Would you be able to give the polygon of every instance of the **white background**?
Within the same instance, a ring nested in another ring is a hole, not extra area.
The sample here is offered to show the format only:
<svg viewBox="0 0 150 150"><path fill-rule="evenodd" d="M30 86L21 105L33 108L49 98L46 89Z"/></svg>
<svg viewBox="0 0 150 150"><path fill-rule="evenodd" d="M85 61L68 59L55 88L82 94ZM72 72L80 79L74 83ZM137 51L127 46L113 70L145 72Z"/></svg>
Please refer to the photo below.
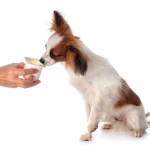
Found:
<svg viewBox="0 0 150 150"><path fill-rule="evenodd" d="M150 0L144 0L62 0L0 0L0 66L15 62L19 62L24 61L24 56L28 56L38 58L45 52L45 44L49 35L49 30L51 22L53 10L59 10L64 16L69 23L75 35L80 36L81 40L93 51L98 54L108 58L115 68L141 98L146 111L150 111L150 91L149 87L150 81L150 70L149 66L150 62L149 56L150 44ZM41 77L41 83L34 88L26 89L19 88L15 89L0 87L0 150L42 150L59 149L76 150L80 149L85 150L114 149L149 149L150 131L149 129L143 138L137 139L129 135L118 133L103 132L99 129L94 133L92 142L83 143L79 141L80 134L85 131L86 121L82 97L68 84L68 77L64 68L59 64L43 69Z"/></svg>

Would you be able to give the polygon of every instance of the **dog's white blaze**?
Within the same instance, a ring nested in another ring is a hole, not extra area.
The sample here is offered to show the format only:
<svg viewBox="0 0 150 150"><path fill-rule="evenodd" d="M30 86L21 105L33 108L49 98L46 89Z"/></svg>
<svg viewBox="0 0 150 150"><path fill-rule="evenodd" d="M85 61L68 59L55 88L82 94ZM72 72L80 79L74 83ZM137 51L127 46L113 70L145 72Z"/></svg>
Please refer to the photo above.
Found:
<svg viewBox="0 0 150 150"><path fill-rule="evenodd" d="M58 34L52 34L54 35L50 36L47 42L47 50L51 51L49 50L53 48L57 45L57 44L61 42L63 38L63 36L61 36Z"/></svg>

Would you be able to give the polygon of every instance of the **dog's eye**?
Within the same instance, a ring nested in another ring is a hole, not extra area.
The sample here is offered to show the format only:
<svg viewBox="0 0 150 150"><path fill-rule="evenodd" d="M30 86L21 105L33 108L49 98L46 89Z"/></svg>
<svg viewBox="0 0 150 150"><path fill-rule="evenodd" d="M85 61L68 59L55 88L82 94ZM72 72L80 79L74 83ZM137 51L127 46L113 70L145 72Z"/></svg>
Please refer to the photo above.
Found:
<svg viewBox="0 0 150 150"><path fill-rule="evenodd" d="M59 56L57 55L55 55L51 50L50 55L50 57L54 59L55 59Z"/></svg>

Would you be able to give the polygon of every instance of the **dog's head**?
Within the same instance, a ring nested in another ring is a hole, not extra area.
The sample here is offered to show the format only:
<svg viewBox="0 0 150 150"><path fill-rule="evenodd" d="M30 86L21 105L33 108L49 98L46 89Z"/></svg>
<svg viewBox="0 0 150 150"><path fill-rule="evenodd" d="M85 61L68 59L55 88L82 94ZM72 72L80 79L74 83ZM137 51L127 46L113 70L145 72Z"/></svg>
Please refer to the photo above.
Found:
<svg viewBox="0 0 150 150"><path fill-rule="evenodd" d="M68 24L59 12L55 11L53 13L53 20L52 25L50 29L53 33L54 32L49 38L45 46L46 47L46 51L43 55L40 60L41 63L45 65L52 65L58 62L64 62L66 63L66 67L73 70L76 74L79 74L84 75L88 67L87 63L88 59L87 55L84 53L80 45L79 38L73 35L73 34L69 25Z"/></svg>

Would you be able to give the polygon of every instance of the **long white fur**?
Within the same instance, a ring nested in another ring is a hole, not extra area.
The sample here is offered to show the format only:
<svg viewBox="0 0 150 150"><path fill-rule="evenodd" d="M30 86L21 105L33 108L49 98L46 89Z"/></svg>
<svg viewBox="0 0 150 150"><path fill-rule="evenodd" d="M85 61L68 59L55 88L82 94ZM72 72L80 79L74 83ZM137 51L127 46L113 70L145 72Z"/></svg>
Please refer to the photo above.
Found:
<svg viewBox="0 0 150 150"><path fill-rule="evenodd" d="M88 63L88 69L85 75L84 76L75 74L74 71L68 68L67 71L70 77L70 83L83 95L85 102L86 110L87 114L88 126L86 134L85 134L81 136L81 140L89 140L91 139L91 135L92 133L98 126L99 121L102 121L115 124L116 120L114 120L115 116L117 118L121 118L122 123L125 119L126 121L126 126L129 128L134 129L134 133L132 133L136 136L140 136L141 133L137 132L140 131L144 132L147 127L147 124L145 120L145 112L143 106L143 105L138 106L130 105L124 106L123 108L119 109L118 110L113 107L118 100L119 96L118 94L119 94L118 90L120 89L121 85L121 78L114 68L111 65L108 61L108 60L103 57L99 56L91 51L78 39L76 39L82 49L84 53L86 53L90 60ZM50 49L56 46L63 39L60 35L55 33L55 35L54 35L48 39L47 46L47 52L41 57L45 59L47 65L51 65L55 63L55 61L51 58L49 56Z"/></svg>
<svg viewBox="0 0 150 150"><path fill-rule="evenodd" d="M87 141L91 139L92 133L98 126L99 121L103 121L107 123L104 126L104 128L114 126L118 124L122 123L128 130L131 130L134 136L138 137L142 136L143 132L147 129L147 123L145 119L145 113L143 105L138 106L132 105L127 105L123 107L116 109L115 110L114 105L118 102L120 94L119 91L122 85L122 79L115 69L111 65L108 60L94 53L88 48L83 44L84 43L77 38L76 37L76 41L81 48L83 52L87 55L90 61L88 61L88 68L85 75L76 74L73 70L66 66L67 70L70 77L70 83L82 94L85 101L86 110L87 114L87 122L88 120L87 132L81 136L81 140ZM53 48L62 41L63 35L60 36L59 33L55 33L48 39L47 46L47 51L42 57L45 61L45 65L53 65L55 62L49 55L51 48ZM116 117L119 120L115 120Z"/></svg>
<svg viewBox="0 0 150 150"><path fill-rule="evenodd" d="M128 105L119 110L113 109L113 107L118 100L119 96L118 90L120 89L121 85L121 78L114 68L111 65L108 61L108 60L92 52L80 41L79 40L80 45L84 51L88 56L90 58L90 62L88 64L88 69L85 75L86 76L80 76L69 70L70 80L71 84L76 87L83 96L85 101L86 108L88 121L88 127L87 132L86 134L81 136L81 140L90 140L91 136L91 131L89 130L94 130L94 128L96 128L99 121L103 121L107 123L111 123L116 124L116 128L115 126L114 129L118 128L118 123L120 127L120 122L114 121L115 116L116 118L123 117L123 119L121 123L125 120L126 120L127 126L123 124L125 128L125 130L129 131L129 129L127 128L135 129L135 134L133 130L133 134L136 136L140 136L138 132L138 130L142 130L142 132L146 130L147 128L147 124L145 120L145 113L143 105L137 106L132 105Z"/></svg>

